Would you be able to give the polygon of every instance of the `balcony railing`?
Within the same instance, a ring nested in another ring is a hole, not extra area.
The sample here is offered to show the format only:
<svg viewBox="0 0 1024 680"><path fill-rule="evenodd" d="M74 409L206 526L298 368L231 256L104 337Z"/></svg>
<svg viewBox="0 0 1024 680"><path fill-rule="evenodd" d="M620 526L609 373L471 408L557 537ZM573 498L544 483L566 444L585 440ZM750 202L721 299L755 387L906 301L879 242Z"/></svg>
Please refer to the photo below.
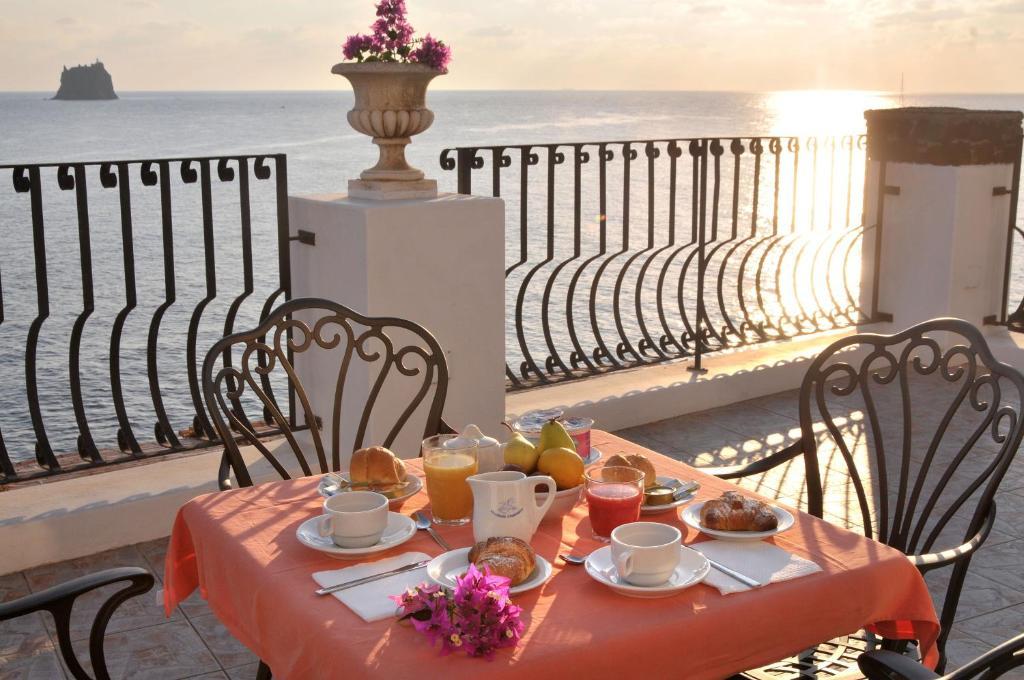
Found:
<svg viewBox="0 0 1024 680"><path fill-rule="evenodd" d="M208 347L234 329L254 326L272 305L290 297L286 160L285 155L239 156L0 166L0 236L4 244L0 264L0 429L0 483L211 445L217 440L201 399L198 369Z"/></svg>
<svg viewBox="0 0 1024 680"><path fill-rule="evenodd" d="M866 161L864 136L822 138L769 137L676 139L454 148L442 152L441 168L456 172L459 194L486 191L507 201L506 378L510 391L685 357L700 371L703 356L709 352L847 326L877 317L876 282L861 282L863 259L878 261L875 227L865 220L863 204Z"/></svg>

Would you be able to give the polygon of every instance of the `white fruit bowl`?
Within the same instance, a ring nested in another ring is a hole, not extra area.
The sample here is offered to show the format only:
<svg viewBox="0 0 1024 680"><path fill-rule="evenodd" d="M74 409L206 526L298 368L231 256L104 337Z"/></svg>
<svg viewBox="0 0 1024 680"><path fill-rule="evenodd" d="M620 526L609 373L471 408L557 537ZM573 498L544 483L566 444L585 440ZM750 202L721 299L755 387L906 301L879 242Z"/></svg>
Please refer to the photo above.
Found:
<svg viewBox="0 0 1024 680"><path fill-rule="evenodd" d="M555 492L555 498L542 521L556 520L561 520L565 515L569 514L579 501L583 488L583 484L564 490ZM547 492L536 492L536 502L541 505L545 500Z"/></svg>

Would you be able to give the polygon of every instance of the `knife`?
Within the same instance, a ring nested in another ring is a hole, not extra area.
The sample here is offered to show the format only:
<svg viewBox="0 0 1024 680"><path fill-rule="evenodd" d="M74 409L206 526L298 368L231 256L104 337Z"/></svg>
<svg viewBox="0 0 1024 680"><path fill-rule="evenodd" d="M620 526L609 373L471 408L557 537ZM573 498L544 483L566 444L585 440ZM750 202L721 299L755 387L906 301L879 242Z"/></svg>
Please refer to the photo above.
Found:
<svg viewBox="0 0 1024 680"><path fill-rule="evenodd" d="M315 594L319 596L330 594L360 585L403 573L426 567L431 560L425 560L413 563L385 572L368 576L327 587L321 588L315 591Z"/></svg>
<svg viewBox="0 0 1024 680"><path fill-rule="evenodd" d="M711 567L750 587L755 588L760 587L762 584L754 579L741 573L731 569L717 562L706 557Z"/></svg>

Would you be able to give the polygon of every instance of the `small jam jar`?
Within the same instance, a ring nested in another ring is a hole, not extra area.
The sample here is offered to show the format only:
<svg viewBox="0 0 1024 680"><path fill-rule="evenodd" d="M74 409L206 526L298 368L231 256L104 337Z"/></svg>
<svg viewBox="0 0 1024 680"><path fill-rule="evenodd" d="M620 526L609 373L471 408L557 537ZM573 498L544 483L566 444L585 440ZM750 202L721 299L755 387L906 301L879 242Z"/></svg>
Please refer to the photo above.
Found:
<svg viewBox="0 0 1024 680"><path fill-rule="evenodd" d="M577 452L585 462L589 459L591 451L591 430L594 423L593 419L580 416L563 418L563 411L556 409L548 409L529 412L518 419L514 424L514 429L522 434L530 441L535 444L540 441L541 431L544 424L553 419L560 419L565 428L574 441Z"/></svg>

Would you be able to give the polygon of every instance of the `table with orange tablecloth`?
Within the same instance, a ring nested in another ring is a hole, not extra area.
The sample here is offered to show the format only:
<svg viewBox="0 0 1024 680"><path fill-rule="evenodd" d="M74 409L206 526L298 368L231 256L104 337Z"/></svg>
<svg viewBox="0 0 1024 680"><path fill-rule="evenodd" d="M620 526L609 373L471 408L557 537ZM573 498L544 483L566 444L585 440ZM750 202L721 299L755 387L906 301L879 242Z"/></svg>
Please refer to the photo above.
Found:
<svg viewBox="0 0 1024 680"><path fill-rule="evenodd" d="M527 626L519 647L499 651L492 662L459 654L442 657L423 635L394 620L366 623L335 598L315 596L311 573L350 565L301 545L294 535L299 524L322 511L314 477L200 496L180 508L167 555L164 597L168 613L197 588L226 628L270 666L276 678L437 677L629 677L720 678L792 655L816 643L872 625L888 636L919 639L927 661L934 665L938 624L930 595L919 572L901 552L803 513L796 513L796 526L772 539L779 547L820 564L820 573L726 596L703 583L666 599L642 600L623 597L591 579L582 567L566 565L555 557L564 550L586 553L602 545L591 538L586 506L580 505L561 521L543 521L531 544L555 569L546 585L515 597ZM735 486L609 434L595 431L592 442L607 455L640 451L650 457L659 473L702 482L701 498L713 497ZM423 531L407 543L373 556L374 560L412 550L438 555L441 551ZM471 526L438 529L453 547L472 544ZM686 543L705 539L671 512L651 517L680 527ZM412 512L428 504L424 491L405 502L402 512ZM413 474L423 474L418 459L408 465Z"/></svg>

